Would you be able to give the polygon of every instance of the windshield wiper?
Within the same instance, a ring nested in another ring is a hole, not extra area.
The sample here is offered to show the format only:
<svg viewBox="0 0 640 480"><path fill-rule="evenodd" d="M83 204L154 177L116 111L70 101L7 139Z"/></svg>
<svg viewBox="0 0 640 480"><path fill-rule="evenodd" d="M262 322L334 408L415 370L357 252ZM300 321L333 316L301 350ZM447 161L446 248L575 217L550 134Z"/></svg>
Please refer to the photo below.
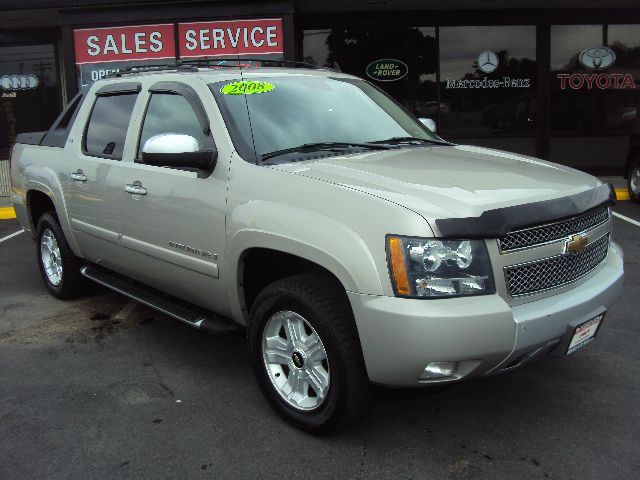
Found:
<svg viewBox="0 0 640 480"><path fill-rule="evenodd" d="M376 142L368 143L344 142L320 142L316 143L309 143L294 147L270 152L261 155L261 161L290 153L305 152L310 152L323 150L340 152L341 151L352 148L364 148L374 150L386 150L394 147L395 146L382 144Z"/></svg>
<svg viewBox="0 0 640 480"><path fill-rule="evenodd" d="M407 144L417 144L418 142L422 144L426 143L440 145L449 145L449 143L444 141L430 139L426 139L417 137L405 136L407 137L394 137L384 140L370 142L376 144L386 144L390 145Z"/></svg>

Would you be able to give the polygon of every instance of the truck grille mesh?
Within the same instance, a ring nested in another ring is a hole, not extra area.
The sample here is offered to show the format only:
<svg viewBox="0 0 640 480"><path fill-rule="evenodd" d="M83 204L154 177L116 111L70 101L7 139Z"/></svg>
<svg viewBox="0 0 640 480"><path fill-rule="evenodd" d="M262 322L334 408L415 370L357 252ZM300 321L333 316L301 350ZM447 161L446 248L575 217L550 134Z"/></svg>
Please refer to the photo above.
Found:
<svg viewBox="0 0 640 480"><path fill-rule="evenodd" d="M587 246L580 253L570 253L544 259L527 264L505 267L505 279L509 295L513 297L542 291L558 287L572 282L587 274L599 265L607 257L609 245L609 234L606 234Z"/></svg>
<svg viewBox="0 0 640 480"><path fill-rule="evenodd" d="M567 237L573 234L581 232L606 222L609 218L609 212L607 207L604 207L564 221L509 233L499 241L500 251L507 252L542 244Z"/></svg>

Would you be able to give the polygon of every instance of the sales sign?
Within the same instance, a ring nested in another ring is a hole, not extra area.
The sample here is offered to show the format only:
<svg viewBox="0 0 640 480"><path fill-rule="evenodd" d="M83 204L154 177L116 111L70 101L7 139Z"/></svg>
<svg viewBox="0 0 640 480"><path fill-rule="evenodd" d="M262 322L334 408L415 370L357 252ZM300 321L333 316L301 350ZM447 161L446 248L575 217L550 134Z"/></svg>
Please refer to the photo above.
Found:
<svg viewBox="0 0 640 480"><path fill-rule="evenodd" d="M180 58L249 55L283 54L282 19L253 19L252 20L220 21L182 23L178 25L180 52Z"/></svg>
<svg viewBox="0 0 640 480"><path fill-rule="evenodd" d="M160 25L147 25L84 29L74 30L74 39L76 64L117 62L122 61L133 61L175 58L175 51L174 28L173 24L162 24Z"/></svg>

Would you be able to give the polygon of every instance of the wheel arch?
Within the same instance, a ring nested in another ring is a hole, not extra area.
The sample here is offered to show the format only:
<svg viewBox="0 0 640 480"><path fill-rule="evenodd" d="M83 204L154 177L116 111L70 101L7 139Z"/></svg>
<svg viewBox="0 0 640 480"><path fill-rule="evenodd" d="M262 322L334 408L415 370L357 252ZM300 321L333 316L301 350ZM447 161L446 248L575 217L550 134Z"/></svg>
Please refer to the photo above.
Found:
<svg viewBox="0 0 640 480"><path fill-rule="evenodd" d="M26 198L27 212L29 221L29 225L32 232L36 231L38 222L41 216L45 213L51 212L57 216L57 210L51 196L40 189L32 189L27 192Z"/></svg>
<svg viewBox="0 0 640 480"><path fill-rule="evenodd" d="M24 225L28 225L32 237L35 238L37 227L37 223L42 214L51 210L58 220L69 245L75 255L80 257L81 253L72 234L71 227L63 199L54 193L53 189L43 183L32 180L26 183L25 194L26 217Z"/></svg>
<svg viewBox="0 0 640 480"><path fill-rule="evenodd" d="M233 316L240 324L246 324L252 303L260 289L275 280L299 273L314 272L322 272L331 276L341 287L345 291L358 291L357 283L344 261L328 254L325 250L307 243L269 233L252 231L236 235L231 243L234 247L226 259L233 259L228 270L230 275L228 295ZM261 273L258 278L248 278L257 272ZM377 281L377 273L371 268L371 275L375 274ZM244 242L250 239L251 243Z"/></svg>

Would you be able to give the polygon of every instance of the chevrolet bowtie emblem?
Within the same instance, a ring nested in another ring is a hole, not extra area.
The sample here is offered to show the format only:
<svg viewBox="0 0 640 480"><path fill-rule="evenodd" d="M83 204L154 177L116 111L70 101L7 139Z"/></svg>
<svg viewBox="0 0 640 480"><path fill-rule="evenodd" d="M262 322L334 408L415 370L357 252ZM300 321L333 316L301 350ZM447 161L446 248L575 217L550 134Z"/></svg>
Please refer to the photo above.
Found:
<svg viewBox="0 0 640 480"><path fill-rule="evenodd" d="M578 253L585 248L589 241L588 237L580 234L575 234L577 235L572 235L569 239L565 241L565 253Z"/></svg>

